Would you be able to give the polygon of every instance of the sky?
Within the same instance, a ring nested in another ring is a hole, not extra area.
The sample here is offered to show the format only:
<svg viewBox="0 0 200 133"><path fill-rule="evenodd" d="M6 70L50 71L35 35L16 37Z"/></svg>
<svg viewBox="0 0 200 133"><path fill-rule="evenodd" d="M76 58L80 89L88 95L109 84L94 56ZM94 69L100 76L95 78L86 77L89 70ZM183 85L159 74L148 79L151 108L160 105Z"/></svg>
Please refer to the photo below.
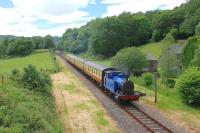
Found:
<svg viewBox="0 0 200 133"><path fill-rule="evenodd" d="M118 15L123 12L131 12L133 13L141 11L141 12L145 12L149 10L164 9L172 9L175 7L180 5L187 0L0 0L0 35L5 35L28 36L44 36L48 34L55 36L61 36L68 28L72 28L79 27L86 24L89 21L98 17L102 18L108 16Z"/></svg>

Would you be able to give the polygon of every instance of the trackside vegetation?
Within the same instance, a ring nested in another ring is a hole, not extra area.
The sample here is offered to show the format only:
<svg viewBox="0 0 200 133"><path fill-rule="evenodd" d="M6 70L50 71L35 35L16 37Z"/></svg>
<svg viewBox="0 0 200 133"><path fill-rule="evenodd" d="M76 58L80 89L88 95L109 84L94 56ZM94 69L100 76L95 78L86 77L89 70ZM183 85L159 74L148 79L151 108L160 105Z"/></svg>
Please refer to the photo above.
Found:
<svg viewBox="0 0 200 133"><path fill-rule="evenodd" d="M56 133L60 133L64 132L63 126L56 111L54 98L51 94L51 80L49 74L53 72L57 68L53 64L53 60L50 55L48 51L41 50L38 54L37 52L31 55L22 57L15 57L17 58L12 57L11 59L0 60L1 68L7 67L5 72L5 70L1 71L0 96L0 132L12 133L13 132L17 133L36 132L47 133L51 132ZM34 60L35 56L41 59L46 60L47 66L40 65L46 62L39 62L36 60ZM8 65L9 60L19 67L10 66ZM33 59L31 63L35 65L28 64L28 60L30 60ZM50 66L50 70L44 68ZM17 64L22 62L22 64L18 65ZM41 56L41 51L43 56Z"/></svg>

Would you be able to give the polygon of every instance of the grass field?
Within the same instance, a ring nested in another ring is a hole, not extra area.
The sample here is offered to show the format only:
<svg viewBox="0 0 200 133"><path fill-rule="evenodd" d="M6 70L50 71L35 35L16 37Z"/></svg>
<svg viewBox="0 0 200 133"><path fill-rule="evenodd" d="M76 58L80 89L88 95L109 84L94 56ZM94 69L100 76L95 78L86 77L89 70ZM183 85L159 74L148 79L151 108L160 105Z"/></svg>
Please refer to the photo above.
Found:
<svg viewBox="0 0 200 133"><path fill-rule="evenodd" d="M11 70L16 69L21 69L25 66L29 64L33 64L34 65L39 69L47 69L49 71L53 71L57 68L54 67L56 67L49 52L46 50L40 50L36 51L32 54L27 56L19 57L15 57L4 59L0 59L0 74L8 74Z"/></svg>

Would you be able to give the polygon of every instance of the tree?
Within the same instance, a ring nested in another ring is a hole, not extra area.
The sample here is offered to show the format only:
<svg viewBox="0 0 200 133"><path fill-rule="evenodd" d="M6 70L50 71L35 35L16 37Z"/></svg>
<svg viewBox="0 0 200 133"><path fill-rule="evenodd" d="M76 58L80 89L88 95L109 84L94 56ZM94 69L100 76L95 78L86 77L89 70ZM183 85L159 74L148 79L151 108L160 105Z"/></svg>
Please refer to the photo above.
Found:
<svg viewBox="0 0 200 133"><path fill-rule="evenodd" d="M178 75L178 71L179 71L177 67L178 62L177 59L176 55L174 54L172 50L168 49L166 49L163 53L160 59L159 65L159 69L163 82L167 83L168 79L170 78L174 78Z"/></svg>
<svg viewBox="0 0 200 133"><path fill-rule="evenodd" d="M33 38L32 36L31 41L34 47L34 49L39 49L44 48L44 46L43 41L44 43L43 37L37 36L34 37Z"/></svg>
<svg viewBox="0 0 200 133"><path fill-rule="evenodd" d="M14 42L16 46L16 50L15 48L16 52L15 55L26 55L30 54L33 50L33 46L30 39L28 38L21 37L21 38L16 39L16 41Z"/></svg>
<svg viewBox="0 0 200 133"><path fill-rule="evenodd" d="M44 48L46 49L50 48L54 48L55 45L54 42L53 38L49 35L48 35L44 37Z"/></svg>
<svg viewBox="0 0 200 133"><path fill-rule="evenodd" d="M32 44L30 39L28 38L22 37L18 37L20 38L16 38L14 41L10 41L7 49L7 55L26 55L31 53L34 49L33 45Z"/></svg>
<svg viewBox="0 0 200 133"><path fill-rule="evenodd" d="M112 65L115 67L116 67L129 74L132 73L138 74L139 73L147 66L147 62L146 57L138 48L134 47L128 47L130 48L125 48L121 50L113 57L112 61Z"/></svg>
<svg viewBox="0 0 200 133"><path fill-rule="evenodd" d="M191 63L191 62L194 58L195 54L195 50L198 49L198 37L193 37L189 38L189 39L186 45L183 50L182 57L182 61L184 68L187 68Z"/></svg>
<svg viewBox="0 0 200 133"><path fill-rule="evenodd" d="M130 13L123 13L119 15L119 17L114 16L112 17L108 17L104 19L100 22L96 28L96 31L92 34L90 38L89 43L91 50L94 54L98 54L103 55L106 57L109 57L115 55L117 51L125 47L134 46L138 46L146 42L150 39L152 30L151 27L151 22L144 16L131 15Z"/></svg>
<svg viewBox="0 0 200 133"><path fill-rule="evenodd" d="M2 42L0 42L0 58L6 56L6 54L7 46Z"/></svg>

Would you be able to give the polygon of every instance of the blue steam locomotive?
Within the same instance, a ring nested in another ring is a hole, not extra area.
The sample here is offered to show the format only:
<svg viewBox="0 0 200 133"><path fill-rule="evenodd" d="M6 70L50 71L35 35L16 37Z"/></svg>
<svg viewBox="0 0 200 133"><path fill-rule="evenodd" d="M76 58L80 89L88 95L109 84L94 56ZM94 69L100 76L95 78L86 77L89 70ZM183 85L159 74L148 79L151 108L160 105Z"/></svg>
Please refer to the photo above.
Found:
<svg viewBox="0 0 200 133"><path fill-rule="evenodd" d="M145 96L145 94L141 92L137 91L134 90L134 84L127 78L129 78L127 75L120 71L118 71L114 68L103 66L87 60L81 58L71 54L67 54L66 58L63 56L68 62L81 71L93 79L98 84L102 87L109 91L110 93L114 95L117 100L136 101L142 96Z"/></svg>

